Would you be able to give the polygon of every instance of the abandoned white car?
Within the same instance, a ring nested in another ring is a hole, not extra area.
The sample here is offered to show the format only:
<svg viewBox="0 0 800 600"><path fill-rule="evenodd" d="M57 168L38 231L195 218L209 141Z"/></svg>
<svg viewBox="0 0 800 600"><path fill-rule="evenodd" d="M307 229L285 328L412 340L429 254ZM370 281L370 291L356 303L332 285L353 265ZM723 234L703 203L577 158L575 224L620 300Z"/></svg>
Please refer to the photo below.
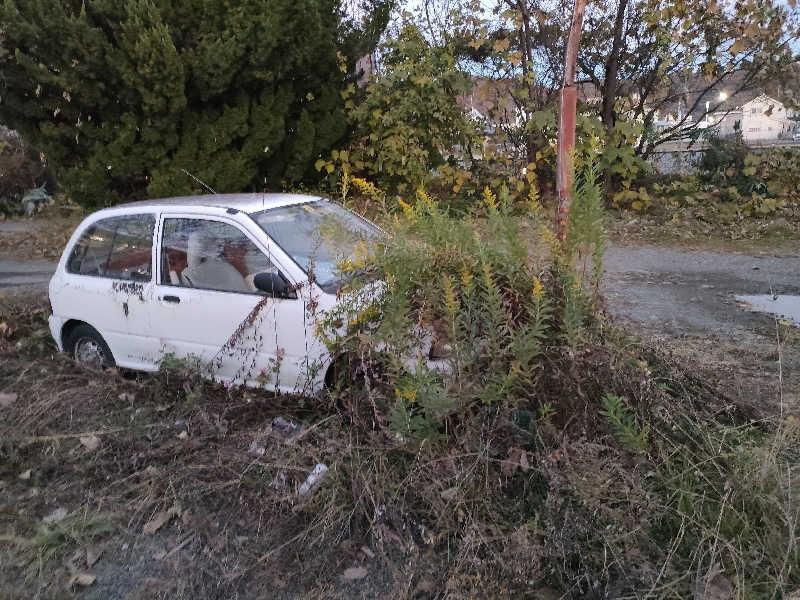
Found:
<svg viewBox="0 0 800 600"><path fill-rule="evenodd" d="M165 356L194 357L209 368L208 375L221 381L262 385L285 392L315 393L323 389L331 362L325 346L315 334L316 320L337 304L336 293L344 280L339 268L359 244L373 244L382 234L381 230L358 215L324 198L287 194L218 194L138 202L101 210L86 218L71 237L48 288L53 313L48 322L58 347L83 363L148 371L157 370Z"/></svg>

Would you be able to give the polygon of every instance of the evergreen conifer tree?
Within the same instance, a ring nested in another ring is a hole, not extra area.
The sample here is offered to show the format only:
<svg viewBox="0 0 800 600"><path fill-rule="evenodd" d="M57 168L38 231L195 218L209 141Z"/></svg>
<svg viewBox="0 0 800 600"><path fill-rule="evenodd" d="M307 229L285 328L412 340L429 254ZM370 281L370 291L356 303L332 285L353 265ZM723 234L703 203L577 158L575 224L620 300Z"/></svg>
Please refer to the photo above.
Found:
<svg viewBox="0 0 800 600"><path fill-rule="evenodd" d="M220 192L277 189L314 176L313 162L348 134L341 90L352 80L355 61L376 39L387 21L392 0L367 0L363 9L366 16L358 27L344 18L340 0L85 0L6 0L0 4L0 38L0 122L19 131L44 154L75 201L88 206L110 205L124 199L203 192L198 184L181 172L184 168Z"/></svg>

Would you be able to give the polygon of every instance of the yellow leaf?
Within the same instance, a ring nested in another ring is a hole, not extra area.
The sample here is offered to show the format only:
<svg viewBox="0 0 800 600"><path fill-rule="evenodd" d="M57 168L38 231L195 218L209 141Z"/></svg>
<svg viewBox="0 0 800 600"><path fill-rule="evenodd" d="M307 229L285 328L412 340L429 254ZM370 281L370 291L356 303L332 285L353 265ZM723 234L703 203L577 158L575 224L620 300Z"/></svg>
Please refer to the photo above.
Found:
<svg viewBox="0 0 800 600"><path fill-rule="evenodd" d="M468 46L472 48L477 50L478 49L483 45L484 41L485 40L471 40L468 44Z"/></svg>
<svg viewBox="0 0 800 600"><path fill-rule="evenodd" d="M743 51L747 47L747 43L744 38L739 38L731 45L730 50L731 54L736 55Z"/></svg>
<svg viewBox="0 0 800 600"><path fill-rule="evenodd" d="M310 92L306 94L306 98L309 102L314 100L314 95Z"/></svg>
<svg viewBox="0 0 800 600"><path fill-rule="evenodd" d="M334 165L330 163L328 163L325 168L328 174L333 173L334 169Z"/></svg>
<svg viewBox="0 0 800 600"><path fill-rule="evenodd" d="M507 51L510 45L510 41L507 37L502 39L499 39L494 42L493 48L495 52L502 52Z"/></svg>

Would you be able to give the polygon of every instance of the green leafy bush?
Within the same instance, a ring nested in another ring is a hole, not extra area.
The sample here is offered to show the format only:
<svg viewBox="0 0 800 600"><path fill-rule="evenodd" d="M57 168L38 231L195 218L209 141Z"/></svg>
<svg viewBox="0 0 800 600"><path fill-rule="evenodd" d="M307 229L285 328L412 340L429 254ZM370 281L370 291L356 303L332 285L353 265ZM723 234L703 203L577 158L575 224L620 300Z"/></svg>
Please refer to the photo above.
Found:
<svg viewBox="0 0 800 600"><path fill-rule="evenodd" d="M419 192L414 205L400 201L402 216L395 217L389 242L359 263L342 267L376 273L386 284L377 294L374 283L356 278L343 297L351 299L329 316L322 330L334 354L358 357L357 365L379 365L369 400L372 421L389 424L393 432L407 438L433 437L448 430L449 422L478 407L526 407L535 412L540 408L536 389L546 356L559 355L563 346L575 347L585 337L583 331L592 318L590 290L598 288L604 244L600 192L591 169L578 179L567 245L555 261L541 254L548 251L552 237L535 211L527 215L534 229L526 229L507 192L497 196L486 187L481 203L468 217L455 217L425 193ZM441 359L442 372L431 371L424 360L426 355ZM348 322L347 334L341 336L338 327ZM576 271L577 263L588 266Z"/></svg>

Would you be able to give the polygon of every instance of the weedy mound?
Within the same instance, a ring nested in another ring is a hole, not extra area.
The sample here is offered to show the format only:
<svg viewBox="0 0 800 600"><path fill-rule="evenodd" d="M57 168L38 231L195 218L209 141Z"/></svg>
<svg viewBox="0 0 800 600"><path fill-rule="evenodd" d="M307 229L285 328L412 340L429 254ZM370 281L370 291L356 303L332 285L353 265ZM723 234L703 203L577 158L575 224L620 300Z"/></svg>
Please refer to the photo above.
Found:
<svg viewBox="0 0 800 600"><path fill-rule="evenodd" d="M350 268L375 273L386 286L376 295L373 282L356 278L344 295L352 300L326 322L329 345L355 365L333 396L353 427L374 439L368 452L354 450L337 460L355 497L351 512L379 543L413 557L408 590L434 590L449 597L539 597L543 594L572 598L712 597L769 598L781 597L800 585L798 538L798 421L794 418L758 423L693 373L687 373L656 348L630 344L603 318L598 291L603 249L601 197L589 171L578 185L567 244L544 257L532 250L523 232L519 211L487 190L478 215L454 219L423 193L397 217L389 243ZM543 243L551 243L547 229L538 227Z"/></svg>

